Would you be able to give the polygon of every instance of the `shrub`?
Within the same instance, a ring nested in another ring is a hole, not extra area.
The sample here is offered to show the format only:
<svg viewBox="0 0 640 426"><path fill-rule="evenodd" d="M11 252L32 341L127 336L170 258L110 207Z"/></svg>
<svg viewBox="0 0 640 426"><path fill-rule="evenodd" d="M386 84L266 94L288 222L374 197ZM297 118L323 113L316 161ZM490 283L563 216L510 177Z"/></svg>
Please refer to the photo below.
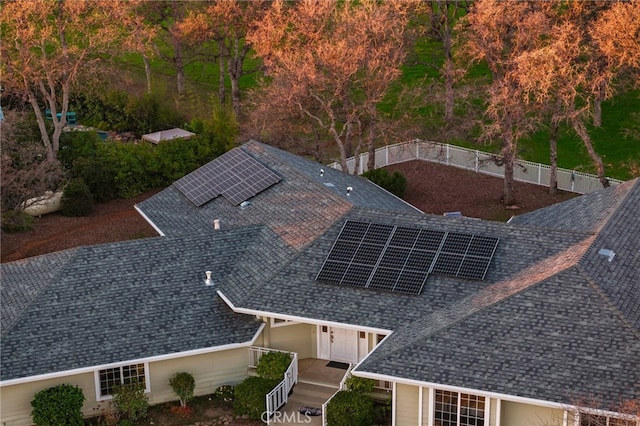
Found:
<svg viewBox="0 0 640 426"><path fill-rule="evenodd" d="M349 376L346 381L346 386L349 391L354 392L365 394L370 394L374 391L375 381L371 379L354 376Z"/></svg>
<svg viewBox="0 0 640 426"><path fill-rule="evenodd" d="M181 407L186 408L188 400L192 399L194 395L195 385L195 380L192 374L184 372L180 372L175 374L169 379L169 383L172 389L178 396L180 400Z"/></svg>
<svg viewBox="0 0 640 426"><path fill-rule="evenodd" d="M92 212L94 207L94 203L93 196L89 188L81 178L77 178L71 180L66 186L64 190L61 202L61 213L66 216L78 217L79 216L86 216Z"/></svg>
<svg viewBox="0 0 640 426"><path fill-rule="evenodd" d="M395 171L392 175L385 169L372 169L364 172L362 176L395 195L401 198L406 194L407 179L400 171Z"/></svg>
<svg viewBox="0 0 640 426"><path fill-rule="evenodd" d="M213 395L217 399L225 402L229 402L234 400L234 390L235 390L234 386L230 385L222 385L216 389Z"/></svg>
<svg viewBox="0 0 640 426"><path fill-rule="evenodd" d="M15 232L22 232L32 230L34 222L34 218L28 214L22 211L10 210L2 213L2 218L1 227L3 231L12 233Z"/></svg>
<svg viewBox="0 0 640 426"><path fill-rule="evenodd" d="M37 393L31 402L32 410L31 415L34 423L39 426L83 425L82 406L85 400L82 390L79 387L68 384L62 384L41 391Z"/></svg>
<svg viewBox="0 0 640 426"><path fill-rule="evenodd" d="M93 195L96 202L101 203L113 200L119 197L116 185L114 166L108 161L102 159L87 157L80 157L74 161L72 169L72 176L83 179Z"/></svg>
<svg viewBox="0 0 640 426"><path fill-rule="evenodd" d="M275 379L279 381L283 380L285 373L291 362L291 358L288 353L280 352L268 352L260 357L256 370L257 373L260 377L268 379Z"/></svg>
<svg viewBox="0 0 640 426"><path fill-rule="evenodd" d="M373 422L373 411L374 405L372 397L362 393L350 391L340 391L330 400L327 406L327 423L331 426L370 426Z"/></svg>
<svg viewBox="0 0 640 426"><path fill-rule="evenodd" d="M266 396L281 380L268 379L261 377L249 377L236 386L234 392L234 411L238 414L247 414L251 419L260 420L262 415L266 410Z"/></svg>
<svg viewBox="0 0 640 426"><path fill-rule="evenodd" d="M129 421L134 422L139 419L146 417L149 406L147 395L145 393L145 388L144 383L138 382L140 383L134 383L116 386L113 393L113 403L117 410L126 416Z"/></svg>

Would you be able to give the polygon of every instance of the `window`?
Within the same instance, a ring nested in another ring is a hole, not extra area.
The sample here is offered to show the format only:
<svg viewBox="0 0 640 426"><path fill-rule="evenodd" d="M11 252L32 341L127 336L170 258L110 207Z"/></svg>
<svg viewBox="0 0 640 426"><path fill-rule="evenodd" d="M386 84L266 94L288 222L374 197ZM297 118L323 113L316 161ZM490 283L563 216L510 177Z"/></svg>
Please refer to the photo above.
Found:
<svg viewBox="0 0 640 426"><path fill-rule="evenodd" d="M480 396L440 390L436 390L435 401L435 426L484 426L485 422L485 398Z"/></svg>
<svg viewBox="0 0 640 426"><path fill-rule="evenodd" d="M142 383L148 393L149 390L146 378L146 369L145 364L134 364L100 370L97 374L98 378L99 388L98 399L103 399L112 395L115 387L119 385L125 385L135 383Z"/></svg>
<svg viewBox="0 0 640 426"><path fill-rule="evenodd" d="M634 420L605 416L601 415L580 413L580 426L636 426L637 422Z"/></svg>

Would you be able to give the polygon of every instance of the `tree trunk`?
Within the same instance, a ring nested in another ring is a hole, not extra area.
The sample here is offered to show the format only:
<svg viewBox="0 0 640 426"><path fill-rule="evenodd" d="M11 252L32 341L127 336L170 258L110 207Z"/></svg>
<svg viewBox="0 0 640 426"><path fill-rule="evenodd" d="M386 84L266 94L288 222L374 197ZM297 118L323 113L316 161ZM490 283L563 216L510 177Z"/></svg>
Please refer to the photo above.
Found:
<svg viewBox="0 0 640 426"><path fill-rule="evenodd" d="M369 125L368 134L367 144L368 152L368 157L367 170L371 170L375 169L376 152L375 143L375 120L372 118Z"/></svg>
<svg viewBox="0 0 640 426"><path fill-rule="evenodd" d="M146 78L147 86L147 94L151 94L152 87L151 84L151 70L150 61L147 55L143 54L142 56L144 64Z"/></svg>
<svg viewBox="0 0 640 426"><path fill-rule="evenodd" d="M601 184L605 187L609 187L610 184L605 175L604 165L602 160L600 156L594 150L592 142L585 126L583 122L578 118L572 119L572 124L573 128L578 135L581 139L587 150L596 167L598 177Z"/></svg>
<svg viewBox="0 0 640 426"><path fill-rule="evenodd" d="M240 91L239 80L243 74L243 65L245 57L250 48L246 45L240 50L240 38L234 38L233 52L229 59L228 71L231 83L231 96L234 113L238 116L240 111L241 94Z"/></svg>
<svg viewBox="0 0 640 426"><path fill-rule="evenodd" d="M594 108L593 125L596 127L602 127L602 101L604 97L604 83L601 83L598 87L594 97Z"/></svg>
<svg viewBox="0 0 640 426"><path fill-rule="evenodd" d="M227 55L223 54L226 50L223 37L218 40L218 46L219 76L219 86L218 90L219 94L219 100L221 105L224 105L226 101L225 80L225 58Z"/></svg>
<svg viewBox="0 0 640 426"><path fill-rule="evenodd" d="M48 134L45 121L39 106L35 97L29 89L28 95L29 101L33 109L35 114L38 127L40 131L42 142L46 150L48 160L55 160L55 154L52 147L51 140ZM56 114L53 110L51 114Z"/></svg>
<svg viewBox="0 0 640 426"><path fill-rule="evenodd" d="M516 203L514 187L514 173L515 151L514 142L511 135L505 137L505 144L502 153L503 157L504 173L503 200L503 204L507 207L515 205Z"/></svg>
<svg viewBox="0 0 640 426"><path fill-rule="evenodd" d="M452 58L452 38L450 29L447 25L443 32L443 44L445 56L445 62L443 66L443 74L445 86L445 113L444 118L446 123L453 121L454 101L454 92L453 88L454 80L454 64Z"/></svg>
<svg viewBox="0 0 640 426"><path fill-rule="evenodd" d="M549 189L549 194L554 195L557 193L557 135L559 126L558 121L555 117L552 118L552 122L550 140L550 166Z"/></svg>
<svg viewBox="0 0 640 426"><path fill-rule="evenodd" d="M174 37L174 62L176 70L177 86L177 91L178 95L184 95L184 66L182 54L182 50L181 41L176 37Z"/></svg>

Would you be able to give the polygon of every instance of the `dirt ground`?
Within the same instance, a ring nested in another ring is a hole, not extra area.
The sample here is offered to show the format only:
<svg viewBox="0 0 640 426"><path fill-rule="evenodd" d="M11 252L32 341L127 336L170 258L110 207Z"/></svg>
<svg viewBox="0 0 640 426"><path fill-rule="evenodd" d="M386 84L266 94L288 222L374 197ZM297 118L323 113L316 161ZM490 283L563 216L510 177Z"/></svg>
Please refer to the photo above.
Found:
<svg viewBox="0 0 640 426"><path fill-rule="evenodd" d="M512 216L533 210L571 198L576 194L564 193L550 197L547 188L531 184L515 183L519 209L506 210L500 201L503 183L501 179L457 168L416 160L387 167L391 171L400 171L407 177L408 185L405 200L426 213L441 214L445 212L459 211L465 216L475 217L490 220L506 221ZM87 217L71 218L54 213L37 218L32 231L12 234L2 232L0 242L0 262L7 262L73 247L155 236L157 232L133 209L135 205L159 191L154 190L133 198L96 205L95 211Z"/></svg>

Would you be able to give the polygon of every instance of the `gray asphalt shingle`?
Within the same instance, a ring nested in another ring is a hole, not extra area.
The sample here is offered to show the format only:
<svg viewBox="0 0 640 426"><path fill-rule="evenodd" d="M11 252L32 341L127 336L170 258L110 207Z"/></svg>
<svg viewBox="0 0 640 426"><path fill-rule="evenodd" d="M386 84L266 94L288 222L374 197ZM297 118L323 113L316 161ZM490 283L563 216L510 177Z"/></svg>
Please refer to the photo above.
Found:
<svg viewBox="0 0 640 426"><path fill-rule="evenodd" d="M605 404L640 396L640 183L639 179L514 218L509 224L465 218L456 219L426 215L360 177L351 176L252 140L240 148L280 176L281 181L251 198L249 207L234 207L222 196L196 208L173 185L137 206L167 237L87 247L2 266L3 278L2 297L10 300L11 308L2 312L2 380L161 355L249 340L260 326L252 316L234 314L214 292L219 289L235 306L251 310L395 331L356 370L402 378L565 403L582 391L596 396ZM431 275L419 296L320 283L314 280L346 219L497 237L501 239L484 281ZM202 280L206 269L213 271L216 288L204 287ZM617 253L612 263L597 252L604 247ZM219 219L223 229L214 232L212 220Z"/></svg>

